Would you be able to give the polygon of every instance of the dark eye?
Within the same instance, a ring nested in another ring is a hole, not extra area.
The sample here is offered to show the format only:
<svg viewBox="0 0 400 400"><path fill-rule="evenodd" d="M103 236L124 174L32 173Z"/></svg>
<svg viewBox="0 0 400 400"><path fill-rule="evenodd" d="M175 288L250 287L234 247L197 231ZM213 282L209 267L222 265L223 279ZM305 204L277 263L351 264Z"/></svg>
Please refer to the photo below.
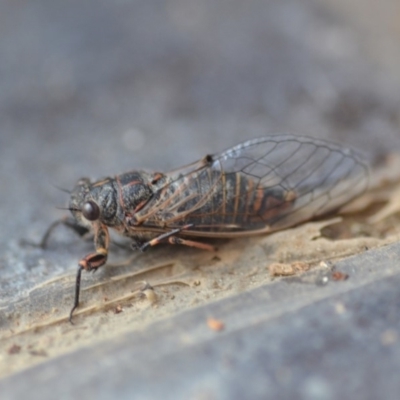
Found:
<svg viewBox="0 0 400 400"><path fill-rule="evenodd" d="M96 203L92 201L88 201L83 205L82 209L82 213L85 218L90 221L93 221L98 219L100 215L100 211L99 207Z"/></svg>

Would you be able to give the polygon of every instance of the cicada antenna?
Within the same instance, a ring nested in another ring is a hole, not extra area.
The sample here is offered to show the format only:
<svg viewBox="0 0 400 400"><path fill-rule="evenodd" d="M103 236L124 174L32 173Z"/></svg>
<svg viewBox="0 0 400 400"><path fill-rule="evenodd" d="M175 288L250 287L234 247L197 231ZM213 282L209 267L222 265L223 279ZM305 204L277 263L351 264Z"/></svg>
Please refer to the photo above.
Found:
<svg viewBox="0 0 400 400"><path fill-rule="evenodd" d="M64 188L62 188L56 185L52 184L53 187L65 193L69 194L73 193L69 190Z"/></svg>

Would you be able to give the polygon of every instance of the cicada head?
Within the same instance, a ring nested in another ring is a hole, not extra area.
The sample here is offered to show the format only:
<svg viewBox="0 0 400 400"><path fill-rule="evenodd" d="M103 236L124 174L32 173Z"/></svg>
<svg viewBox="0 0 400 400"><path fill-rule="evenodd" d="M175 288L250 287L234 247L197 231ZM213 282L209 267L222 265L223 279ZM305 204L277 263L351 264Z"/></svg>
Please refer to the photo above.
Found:
<svg viewBox="0 0 400 400"><path fill-rule="evenodd" d="M79 225L84 226L90 228L91 224L90 221L84 218L82 210L85 203L90 192L91 184L90 180L87 178L81 178L76 184L73 190L72 190L69 202L69 209L75 219Z"/></svg>
<svg viewBox="0 0 400 400"><path fill-rule="evenodd" d="M154 190L164 182L164 176L159 173L151 173L143 171L133 171L119 175L114 178L105 178L95 182L91 182L88 178L83 178L79 180L72 191L69 204L69 208L74 218L78 224L89 229L92 227L94 222L98 221L102 224L118 230L125 225L126 221L134 219L136 213L144 207L154 195Z"/></svg>
<svg viewBox="0 0 400 400"><path fill-rule="evenodd" d="M101 181L91 183L88 178L82 178L77 183L72 191L69 204L69 208L73 216L79 225L80 225L90 228L93 222L98 220L102 223L108 225L113 225L113 221L117 211L117 203L115 190L111 179L107 178Z"/></svg>

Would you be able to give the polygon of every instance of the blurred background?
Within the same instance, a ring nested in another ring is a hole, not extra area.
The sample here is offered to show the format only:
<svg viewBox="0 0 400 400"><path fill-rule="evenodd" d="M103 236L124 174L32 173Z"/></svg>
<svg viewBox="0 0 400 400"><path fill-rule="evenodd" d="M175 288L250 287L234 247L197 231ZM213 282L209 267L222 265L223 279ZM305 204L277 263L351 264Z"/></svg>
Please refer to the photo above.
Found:
<svg viewBox="0 0 400 400"><path fill-rule="evenodd" d="M24 229L56 212L51 206L64 199L50 184L70 188L81 175L96 177L138 168L165 170L190 162L210 152L221 150L246 139L271 133L290 132L332 139L364 150L370 159L378 159L389 150L399 148L400 62L400 4L394 0L386 0L377 4L372 0L289 0L285 1L189 0L50 1L42 0L34 2L2 1L0 9L0 179L8 194L2 196L1 219L6 220L16 203L21 204L16 214L24 215ZM14 219L9 227L18 225Z"/></svg>
<svg viewBox="0 0 400 400"><path fill-rule="evenodd" d="M246 139L273 133L294 133L330 139L360 149L373 164L382 161L388 152L400 151L400 2L396 0L245 0L170 0L62 1L58 0L19 1L3 0L0 4L0 181L1 185L0 216L0 279L3 308L25 295L29 288L76 262L76 253L63 254L62 262L49 269L32 250L19 246L19 240L24 237L38 239L51 221L63 214L54 207L65 204L67 195L55 189L54 185L69 189L82 176L97 178L133 169L144 168L165 171L195 160L211 152L222 150Z"/></svg>

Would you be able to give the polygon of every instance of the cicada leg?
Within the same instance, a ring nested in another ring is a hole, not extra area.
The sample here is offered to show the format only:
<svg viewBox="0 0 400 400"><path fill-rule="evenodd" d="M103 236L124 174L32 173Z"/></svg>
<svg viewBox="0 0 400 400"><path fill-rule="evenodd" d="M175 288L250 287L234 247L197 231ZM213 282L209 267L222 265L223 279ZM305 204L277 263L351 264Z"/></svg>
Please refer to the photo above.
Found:
<svg viewBox="0 0 400 400"><path fill-rule="evenodd" d="M168 242L171 244L175 244L188 246L210 251L216 251L215 247L209 244L188 240L175 236L170 236Z"/></svg>
<svg viewBox="0 0 400 400"><path fill-rule="evenodd" d="M109 239L109 234L107 228L99 223L94 225L94 240L96 251L87 255L81 259L79 263L76 278L75 289L75 293L74 304L70 312L69 319L70 323L73 324L72 319L73 313L79 305L80 292L81 274L82 270L90 271L94 272L100 267L106 263L108 255Z"/></svg>
<svg viewBox="0 0 400 400"><path fill-rule="evenodd" d="M37 243L32 242L23 240L21 243L24 245L28 245L45 249L47 246L48 241L52 233L59 225L63 225L72 230L76 233L81 237L83 237L89 233L88 229L82 226L77 224L73 219L68 217L64 217L64 218L54 221L48 228L44 234L41 241Z"/></svg>
<svg viewBox="0 0 400 400"><path fill-rule="evenodd" d="M139 248L141 251L145 251L149 247L157 245L163 242L167 242L173 244L185 245L190 247L194 247L210 251L216 251L215 247L211 245L199 242L188 240L175 236L177 234L183 230L187 229L193 226L193 224L189 224L182 227L183 228L178 228L162 234L155 238L141 245Z"/></svg>

